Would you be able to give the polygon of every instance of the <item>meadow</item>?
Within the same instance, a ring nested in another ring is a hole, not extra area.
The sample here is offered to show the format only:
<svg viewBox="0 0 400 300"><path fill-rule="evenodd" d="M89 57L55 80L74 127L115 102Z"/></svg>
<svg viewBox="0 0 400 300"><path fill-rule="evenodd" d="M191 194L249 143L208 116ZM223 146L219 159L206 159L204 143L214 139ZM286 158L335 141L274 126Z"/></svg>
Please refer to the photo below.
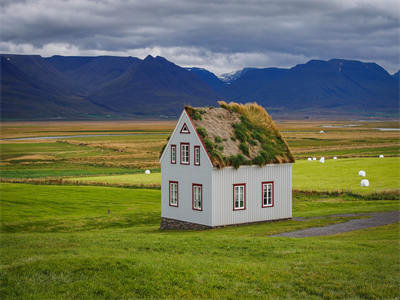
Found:
<svg viewBox="0 0 400 300"><path fill-rule="evenodd" d="M294 200L293 216L306 218L251 225L220 228L203 231L160 231L159 153L175 122L11 122L2 124L2 138L42 137L37 140L1 140L0 183L1 244L0 295L1 299L42 298L50 299L140 298L396 298L400 293L399 223L329 236L305 238L269 237L273 234L311 227L344 222L353 217L336 216L342 214L399 210L399 131L380 131L374 128L398 128L398 122L290 121L277 123L287 139L297 159L293 171ZM79 134L127 134L131 135L48 139L43 137ZM360 188L358 173L361 169L366 171L371 184L370 188ZM326 163L310 162L303 158L322 155L327 158ZM151 175L142 174L145 169L152 169ZM384 153L385 159L376 158Z"/></svg>

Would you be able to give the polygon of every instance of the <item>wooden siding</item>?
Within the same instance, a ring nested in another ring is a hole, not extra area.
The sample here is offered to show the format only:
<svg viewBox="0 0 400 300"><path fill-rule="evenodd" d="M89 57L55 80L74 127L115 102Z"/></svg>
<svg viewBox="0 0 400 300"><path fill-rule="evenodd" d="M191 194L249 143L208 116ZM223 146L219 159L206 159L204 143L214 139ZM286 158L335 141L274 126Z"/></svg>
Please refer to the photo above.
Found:
<svg viewBox="0 0 400 300"><path fill-rule="evenodd" d="M175 130L171 136L163 154L160 160L161 166L161 217L185 221L204 225L211 226L212 194L212 165L202 144L196 133L196 131L185 111L184 111L181 116L176 127L179 130ZM190 165L183 165L178 162L175 164L170 164L170 145L177 144L176 151L177 161L181 156L181 148L179 145L182 143L189 143L190 147ZM192 183L203 185L203 204L202 211L192 209ZM179 207L173 207L169 206L169 188L168 181L179 181L178 199ZM200 146L200 165L194 165L194 146ZM185 122L190 133L180 133L180 130Z"/></svg>
<svg viewBox="0 0 400 300"><path fill-rule="evenodd" d="M214 168L212 172L213 194L212 226L216 226L281 219L292 217L292 164L288 163L289 164L269 165L263 167L253 166L242 166L236 170L230 166L219 170ZM246 183L246 210L232 210L233 200L233 184ZM274 181L274 207L262 207L262 182Z"/></svg>

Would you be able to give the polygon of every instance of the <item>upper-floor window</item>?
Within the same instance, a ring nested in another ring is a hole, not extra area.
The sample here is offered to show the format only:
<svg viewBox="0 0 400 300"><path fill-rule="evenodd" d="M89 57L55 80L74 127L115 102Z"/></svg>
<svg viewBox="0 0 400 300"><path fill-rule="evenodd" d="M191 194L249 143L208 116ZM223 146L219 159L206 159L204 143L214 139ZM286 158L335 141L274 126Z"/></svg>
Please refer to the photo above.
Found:
<svg viewBox="0 0 400 300"><path fill-rule="evenodd" d="M171 145L171 164L176 164L176 145Z"/></svg>
<svg viewBox="0 0 400 300"><path fill-rule="evenodd" d="M169 181L169 205L172 206L178 207L178 182L176 181Z"/></svg>
<svg viewBox="0 0 400 300"><path fill-rule="evenodd" d="M274 183L272 182L262 182L262 207L272 207L274 204L274 193L273 189L274 187Z"/></svg>
<svg viewBox="0 0 400 300"><path fill-rule="evenodd" d="M200 165L200 146L194 146L194 165Z"/></svg>
<svg viewBox="0 0 400 300"><path fill-rule="evenodd" d="M180 163L183 164L187 164L187 166L190 162L190 144L188 143L181 143L180 146L180 159L181 159Z"/></svg>
<svg viewBox="0 0 400 300"><path fill-rule="evenodd" d="M202 202L202 185L200 184L192 184L192 206L193 210L202 210L203 205Z"/></svg>
<svg viewBox="0 0 400 300"><path fill-rule="evenodd" d="M246 209L246 186L243 182L242 184L234 184L233 187L233 210L242 210Z"/></svg>

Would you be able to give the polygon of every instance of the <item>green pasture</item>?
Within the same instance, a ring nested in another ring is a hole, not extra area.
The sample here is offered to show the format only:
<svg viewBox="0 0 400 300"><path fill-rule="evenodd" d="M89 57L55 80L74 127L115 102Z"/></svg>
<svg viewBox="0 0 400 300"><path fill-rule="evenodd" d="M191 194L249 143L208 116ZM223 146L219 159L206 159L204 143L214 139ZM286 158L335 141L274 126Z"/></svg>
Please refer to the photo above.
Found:
<svg viewBox="0 0 400 300"><path fill-rule="evenodd" d="M64 180L65 182L88 183L102 183L110 185L136 186L160 186L161 182L161 173L144 174L144 171L141 172L143 173L118 175L104 176L98 176L78 177L74 177Z"/></svg>
<svg viewBox="0 0 400 300"><path fill-rule="evenodd" d="M297 160L293 167L293 189L304 191L343 191L361 194L368 194L378 192L400 190L400 157L389 157L384 159L374 158L363 158L337 159L339 160L327 159L324 164L318 161ZM153 173L149 175L143 174L133 174L69 178L66 182L91 183L102 183L112 185L141 186L151 186L160 185L161 181L161 177L160 173ZM357 175L360 170L366 171L366 177L370 182L370 187L360 187L360 181L364 178Z"/></svg>
<svg viewBox="0 0 400 300"><path fill-rule="evenodd" d="M292 220L202 231L159 231L160 217L160 190L155 190L81 186L54 186L15 184L1 184L1 242L0 295L1 299L42 298L80 299L107 298L386 298L396 298L399 294L400 268L398 234L400 224L395 224L324 237L317 237L300 239L268 236L276 233L346 221L346 218L333 217L311 218L301 221ZM336 213L350 213L362 211L385 211L399 209L399 201L361 201L355 198L321 198L314 195L294 199L294 215L306 217Z"/></svg>
<svg viewBox="0 0 400 300"><path fill-rule="evenodd" d="M317 161L297 160L293 167L293 189L305 191L350 191L354 193L368 194L371 193L400 189L400 157L389 157L381 159L377 158L357 158L341 159L339 156L338 160L328 159L323 163L319 163L319 156ZM367 187L360 187L360 181L365 178L369 180L371 186ZM359 177L357 173L361 170L366 171L366 177Z"/></svg>
<svg viewBox="0 0 400 300"><path fill-rule="evenodd" d="M0 170L0 174L2 178L30 179L41 178L56 178L60 177L83 176L103 175L118 174L122 174L143 172L143 170L132 169L123 167L110 167L98 165L91 165L82 163L58 162L48 164L36 164L22 165L24 164L2 166ZM159 169L155 169L155 171L159 171Z"/></svg>

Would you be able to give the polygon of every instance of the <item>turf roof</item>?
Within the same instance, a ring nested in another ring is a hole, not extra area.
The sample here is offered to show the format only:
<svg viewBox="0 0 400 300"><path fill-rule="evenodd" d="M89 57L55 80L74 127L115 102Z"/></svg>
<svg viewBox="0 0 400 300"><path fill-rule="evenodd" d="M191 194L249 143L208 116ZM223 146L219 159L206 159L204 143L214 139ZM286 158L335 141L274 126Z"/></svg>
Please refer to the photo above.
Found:
<svg viewBox="0 0 400 300"><path fill-rule="evenodd" d="M186 106L185 109L190 116L198 133L208 152L212 162L215 167L220 168L227 166L232 166L237 168L241 165L258 165L262 166L268 164L292 163L295 161L288 145L279 131L273 121L264 108L254 103L240 104L232 102L228 104L223 101L219 101L220 108L208 107L203 107L197 108Z"/></svg>

